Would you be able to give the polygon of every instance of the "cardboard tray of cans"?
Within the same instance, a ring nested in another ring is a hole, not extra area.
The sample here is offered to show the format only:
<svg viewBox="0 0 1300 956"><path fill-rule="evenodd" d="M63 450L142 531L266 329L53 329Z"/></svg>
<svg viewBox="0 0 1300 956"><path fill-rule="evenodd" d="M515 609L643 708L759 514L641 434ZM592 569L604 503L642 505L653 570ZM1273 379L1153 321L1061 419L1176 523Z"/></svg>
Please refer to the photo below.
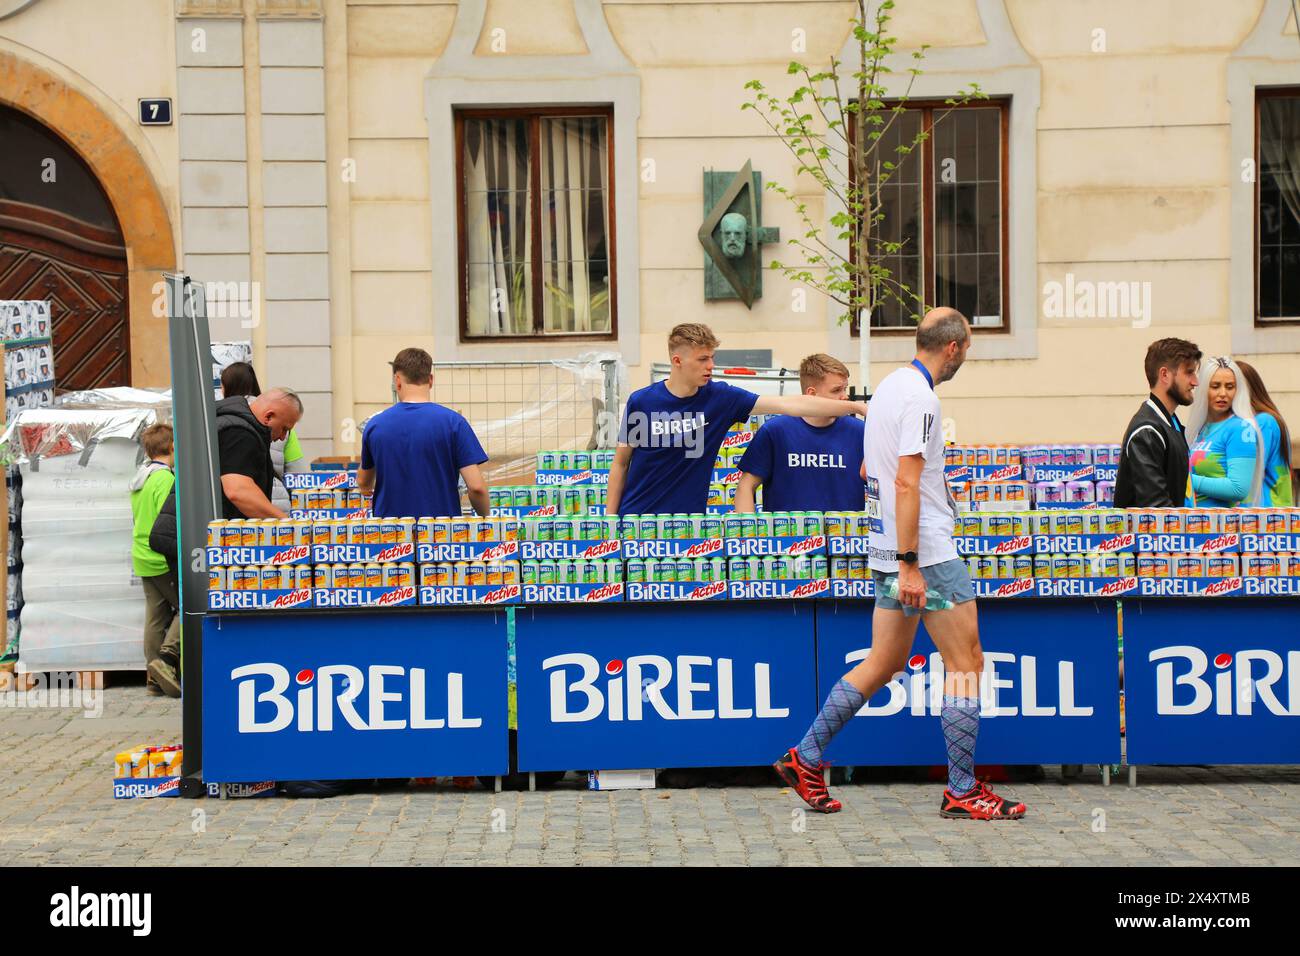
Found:
<svg viewBox="0 0 1300 956"><path fill-rule="evenodd" d="M216 612L267 610L286 610L294 608L310 608L314 606L314 592L311 587L306 588L253 590L212 589L208 590L207 607L209 611Z"/></svg>
<svg viewBox="0 0 1300 956"><path fill-rule="evenodd" d="M417 603L417 589L415 584L384 587L344 587L314 588L312 594L312 606L319 609L346 608L368 608L409 606Z"/></svg>
<svg viewBox="0 0 1300 956"><path fill-rule="evenodd" d="M657 581L629 582L625 586L626 600L630 602L646 602L724 600L729 597L728 582L724 579L713 581L698 580L662 582Z"/></svg>
<svg viewBox="0 0 1300 956"><path fill-rule="evenodd" d="M700 538L633 540L624 539L622 543L624 555L627 559L669 558L690 559L714 557L722 557L725 553L725 540L721 537Z"/></svg>
<svg viewBox="0 0 1300 956"><path fill-rule="evenodd" d="M1171 553L1182 552L1194 552L1204 554L1223 552L1238 552L1241 548L1241 536L1235 533L1223 534L1155 534L1135 533L1135 549L1139 552Z"/></svg>
<svg viewBox="0 0 1300 956"><path fill-rule="evenodd" d="M505 541L472 541L434 544L420 543L416 545L416 560L420 565L440 562L455 561L470 561L489 562L507 560L518 560L521 556L521 542L517 540Z"/></svg>
<svg viewBox="0 0 1300 956"><path fill-rule="evenodd" d="M950 482L983 481L987 482L1020 480L1025 477L1024 470L1019 463L1013 464L987 465L945 465L945 479Z"/></svg>
<svg viewBox="0 0 1300 956"><path fill-rule="evenodd" d="M113 778L113 799L160 798L179 798L181 776L158 778Z"/></svg>
<svg viewBox="0 0 1300 956"><path fill-rule="evenodd" d="M418 603L422 606L451 606L517 604L521 601L523 586L517 583L496 585L421 585L418 589Z"/></svg>
<svg viewBox="0 0 1300 956"><path fill-rule="evenodd" d="M329 544L316 544L311 546L311 560L313 564L381 563L391 563L414 562L416 547L413 542L407 541L400 543Z"/></svg>
<svg viewBox="0 0 1300 956"><path fill-rule="evenodd" d="M538 470L535 474L535 484L540 485L573 486L578 485L604 485L608 483L609 475L607 470L586 469L576 470L548 470Z"/></svg>
<svg viewBox="0 0 1300 956"><path fill-rule="evenodd" d="M305 519L314 521L323 520L367 518L372 516L369 507L360 508L345 508L315 509L297 508L291 509L289 513L291 518Z"/></svg>
<svg viewBox="0 0 1300 956"><path fill-rule="evenodd" d="M351 489L356 487L355 471L334 470L336 471L286 472L283 477L283 482L287 491L341 488Z"/></svg>
<svg viewBox="0 0 1300 956"><path fill-rule="evenodd" d="M521 602L527 604L575 603L604 603L624 600L627 586L621 580L601 583L571 583L523 584Z"/></svg>
<svg viewBox="0 0 1300 956"><path fill-rule="evenodd" d="M519 542L519 557L524 560L594 559L619 560L623 553L623 543L617 539L585 539L583 540L562 540L540 541L526 540Z"/></svg>
<svg viewBox="0 0 1300 956"><path fill-rule="evenodd" d="M727 561L728 594L732 600L766 599L797 599L827 596L830 590L828 558L822 555L799 556L737 557Z"/></svg>
<svg viewBox="0 0 1300 956"><path fill-rule="evenodd" d="M733 600L784 599L800 599L830 596L830 579L824 578L796 578L785 580L749 580L745 581L729 580L728 585L728 597Z"/></svg>
<svg viewBox="0 0 1300 956"><path fill-rule="evenodd" d="M1295 553L1300 552L1300 533L1294 532L1281 533L1240 534L1240 552L1247 553Z"/></svg>
<svg viewBox="0 0 1300 956"><path fill-rule="evenodd" d="M206 548L206 560L209 567L221 567L311 564L311 545L302 544L287 546L262 545L247 547L210 546Z"/></svg>
<svg viewBox="0 0 1300 956"><path fill-rule="evenodd" d="M1118 464L1097 464L1069 465L1058 466L1048 465L1031 465L1024 468L1024 478L1032 483L1049 482L1095 481L1116 482Z"/></svg>
<svg viewBox="0 0 1300 956"><path fill-rule="evenodd" d="M738 557L780 555L798 556L815 554L824 555L827 551L827 537L821 534L806 535L774 536L735 538L725 538L725 549L727 557Z"/></svg>
<svg viewBox="0 0 1300 956"><path fill-rule="evenodd" d="M720 550L715 556L702 559L678 557L629 558L624 569L626 601L684 601L721 600L727 597L728 562L722 557Z"/></svg>

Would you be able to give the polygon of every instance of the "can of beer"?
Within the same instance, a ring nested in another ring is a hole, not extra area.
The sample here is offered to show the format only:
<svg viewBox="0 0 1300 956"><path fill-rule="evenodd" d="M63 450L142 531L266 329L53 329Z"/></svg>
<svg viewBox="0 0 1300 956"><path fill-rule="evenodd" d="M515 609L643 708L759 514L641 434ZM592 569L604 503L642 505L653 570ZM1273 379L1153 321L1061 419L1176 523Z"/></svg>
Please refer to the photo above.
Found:
<svg viewBox="0 0 1300 956"><path fill-rule="evenodd" d="M647 581L646 562L644 559L629 559L626 568L627 582L643 584Z"/></svg>
<svg viewBox="0 0 1300 956"><path fill-rule="evenodd" d="M832 580L848 580L848 557L838 556L830 558L830 576Z"/></svg>
<svg viewBox="0 0 1300 956"><path fill-rule="evenodd" d="M636 518L637 530L637 538L641 540L660 540L660 529L659 516L650 514L652 515L641 515Z"/></svg>
<svg viewBox="0 0 1300 956"><path fill-rule="evenodd" d="M1085 534L1085 520L1082 511L1067 511L1063 516L1063 521L1064 533L1068 535L1079 536Z"/></svg>
<svg viewBox="0 0 1300 956"><path fill-rule="evenodd" d="M752 538L757 536L757 520L753 514L743 514L739 516L738 531L739 538Z"/></svg>
<svg viewBox="0 0 1300 956"><path fill-rule="evenodd" d="M988 516L988 534L992 536L1006 536L1012 534L1012 521L1010 516L1004 515L997 514Z"/></svg>
<svg viewBox="0 0 1300 956"><path fill-rule="evenodd" d="M829 574L829 567L827 558L823 555L811 555L811 578L816 579L828 578Z"/></svg>
<svg viewBox="0 0 1300 956"><path fill-rule="evenodd" d="M1259 511L1252 509L1243 509L1237 511L1240 534L1257 534L1261 533L1261 524Z"/></svg>
<svg viewBox="0 0 1300 956"><path fill-rule="evenodd" d="M1282 556L1282 570L1286 577L1300 577L1300 553L1290 553Z"/></svg>
<svg viewBox="0 0 1300 956"><path fill-rule="evenodd" d="M229 526L229 522L224 519L219 519L209 522L207 530L207 546L220 546L224 543L222 539L222 534L224 529Z"/></svg>
<svg viewBox="0 0 1300 956"><path fill-rule="evenodd" d="M646 573L648 581L656 583L674 583L677 579L677 564L675 559L653 559L646 559Z"/></svg>
<svg viewBox="0 0 1300 956"><path fill-rule="evenodd" d="M1136 555L1132 552L1121 552L1116 555L1119 562L1119 575L1129 577L1136 575Z"/></svg>
<svg viewBox="0 0 1300 956"><path fill-rule="evenodd" d="M347 587L352 588L361 588L365 587L365 565L362 563L346 564L346 573Z"/></svg>
<svg viewBox="0 0 1300 956"><path fill-rule="evenodd" d="M267 565L257 567L257 583L252 589L269 591L278 589L279 585L279 567Z"/></svg>
<svg viewBox="0 0 1300 956"><path fill-rule="evenodd" d="M603 562L592 560L584 560L580 562L580 581L584 584L594 584L603 583Z"/></svg>
<svg viewBox="0 0 1300 956"><path fill-rule="evenodd" d="M227 569L224 567L210 566L208 570L209 582L208 586L210 591L223 591L228 590L229 581Z"/></svg>
<svg viewBox="0 0 1300 956"><path fill-rule="evenodd" d="M703 515L698 518L698 535L703 538L720 538L724 536L725 530L722 516L716 515Z"/></svg>
<svg viewBox="0 0 1300 956"><path fill-rule="evenodd" d="M1232 577L1240 575L1240 567L1239 556L1235 554L1211 554L1206 557L1206 576L1214 578Z"/></svg>
<svg viewBox="0 0 1300 956"><path fill-rule="evenodd" d="M540 585L552 585L557 583L557 571L555 563L550 560L543 560L537 564L537 583Z"/></svg>
<svg viewBox="0 0 1300 956"><path fill-rule="evenodd" d="M996 565L995 577L999 579L1009 579L1014 578L1015 574L1014 558L1010 555L1001 555L995 557Z"/></svg>
<svg viewBox="0 0 1300 956"><path fill-rule="evenodd" d="M773 535L779 537L785 537L794 536L797 532L796 518L793 514L785 512L777 512L772 514L773 530Z"/></svg>
<svg viewBox="0 0 1300 956"><path fill-rule="evenodd" d="M1183 513L1181 509L1160 509L1158 516L1160 534L1184 534Z"/></svg>
<svg viewBox="0 0 1300 956"><path fill-rule="evenodd" d="M1026 555L1031 561L1032 575L1034 578L1049 579L1053 578L1052 556L1047 554L1036 554L1031 556Z"/></svg>
<svg viewBox="0 0 1300 956"><path fill-rule="evenodd" d="M486 586L493 587L501 587L504 583L504 577L502 565L495 562L485 564L485 571L484 582Z"/></svg>
<svg viewBox="0 0 1300 956"><path fill-rule="evenodd" d="M436 519L434 527L435 542L439 531L437 520L442 520L448 527L450 543L469 543L471 539L471 524L469 520L462 518L450 518L448 519Z"/></svg>
<svg viewBox="0 0 1300 956"><path fill-rule="evenodd" d="M590 470L592 466L591 455L589 451L576 451L572 453L572 468L579 471Z"/></svg>
<svg viewBox="0 0 1300 956"><path fill-rule="evenodd" d="M976 578L982 580L990 580L996 578L998 571L998 561L996 556L990 555L980 555L976 557Z"/></svg>
<svg viewBox="0 0 1300 956"><path fill-rule="evenodd" d="M520 567L521 583L525 585L534 585L538 584L538 563L530 560L521 563Z"/></svg>
<svg viewBox="0 0 1300 956"><path fill-rule="evenodd" d="M1207 509L1186 509L1182 514L1184 533L1194 535L1205 535L1214 533L1211 520L1211 512Z"/></svg>
<svg viewBox="0 0 1300 956"><path fill-rule="evenodd" d="M567 515L576 515L581 513L584 509L583 492L581 488L574 486L570 486L560 489L560 513Z"/></svg>
<svg viewBox="0 0 1300 956"><path fill-rule="evenodd" d="M477 562L466 562L465 579L466 586L481 586L487 584L487 572L485 564Z"/></svg>
<svg viewBox="0 0 1300 956"><path fill-rule="evenodd" d="M570 541L575 540L575 533L576 529L574 520L569 517L553 519L551 523L552 527L552 540L557 541Z"/></svg>
<svg viewBox="0 0 1300 956"><path fill-rule="evenodd" d="M1188 554L1177 554L1172 557L1174 577L1195 578L1207 576L1207 563L1204 555L1187 553Z"/></svg>
<svg viewBox="0 0 1300 956"><path fill-rule="evenodd" d="M294 565L290 567L292 575L292 587L296 590L311 589L314 584L314 572L312 566L308 565Z"/></svg>
<svg viewBox="0 0 1300 956"><path fill-rule="evenodd" d="M579 530L576 540L588 541L595 540L602 540L604 533L604 524L600 519L588 517L579 520Z"/></svg>
<svg viewBox="0 0 1300 956"><path fill-rule="evenodd" d="M1266 508L1260 509L1261 525L1261 533L1270 534L1283 534L1288 532L1289 523L1287 511L1282 509Z"/></svg>
<svg viewBox="0 0 1300 956"><path fill-rule="evenodd" d="M381 587L388 588L396 587L399 575L399 566L394 563L388 563L381 566Z"/></svg>
<svg viewBox="0 0 1300 956"><path fill-rule="evenodd" d="M841 512L827 512L824 516L824 523L825 535L833 537L842 537L847 534L846 525L846 516Z"/></svg>
<svg viewBox="0 0 1300 956"><path fill-rule="evenodd" d="M849 580L867 580L870 576L870 572L867 566L867 558L859 556L852 556L847 559L846 564L846 575Z"/></svg>
<svg viewBox="0 0 1300 956"><path fill-rule="evenodd" d="M1034 577L1034 565L1033 556L1028 554L1018 554L1010 556L1011 564L1011 573L1006 576L1016 579Z"/></svg>
<svg viewBox="0 0 1300 956"><path fill-rule="evenodd" d="M1287 509L1288 527L1288 533L1293 534L1300 534L1300 508L1292 508Z"/></svg>

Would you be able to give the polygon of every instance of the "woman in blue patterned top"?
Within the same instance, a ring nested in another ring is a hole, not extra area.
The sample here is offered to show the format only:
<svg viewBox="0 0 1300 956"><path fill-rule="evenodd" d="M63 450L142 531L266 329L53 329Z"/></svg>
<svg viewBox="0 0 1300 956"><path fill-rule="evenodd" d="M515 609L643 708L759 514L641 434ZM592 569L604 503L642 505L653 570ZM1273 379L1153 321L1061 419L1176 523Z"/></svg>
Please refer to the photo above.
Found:
<svg viewBox="0 0 1300 956"><path fill-rule="evenodd" d="M1191 438L1188 506L1227 508L1253 505L1259 498L1263 474L1262 436L1252 408L1249 387L1235 362L1228 358L1208 358L1202 365L1199 380L1187 418L1187 434Z"/></svg>
<svg viewBox="0 0 1300 956"><path fill-rule="evenodd" d="M1256 504L1261 507L1292 507L1295 503L1292 479L1291 436L1285 420L1270 396L1257 370L1242 360L1238 364L1250 393L1251 402L1263 440L1263 476L1261 492Z"/></svg>

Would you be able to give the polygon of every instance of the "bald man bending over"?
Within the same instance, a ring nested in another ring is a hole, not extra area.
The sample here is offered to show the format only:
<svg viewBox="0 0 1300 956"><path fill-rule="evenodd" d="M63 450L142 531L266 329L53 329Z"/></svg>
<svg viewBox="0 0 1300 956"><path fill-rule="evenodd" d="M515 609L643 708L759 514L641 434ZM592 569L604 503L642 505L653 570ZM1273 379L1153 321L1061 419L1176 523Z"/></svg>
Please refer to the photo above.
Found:
<svg viewBox="0 0 1300 956"><path fill-rule="evenodd" d="M916 330L917 357L885 378L874 393L864 435L864 459L870 520L869 559L876 591L870 654L837 683L803 741L774 764L779 776L815 810L828 813L840 811L841 803L829 797L824 778L822 755L834 735L848 723L869 698L905 669L920 618L942 656L945 674L941 722L948 758L948 784L941 801L941 817L984 820L1020 819L1026 813L1025 805L1000 797L974 776L974 753L980 718L980 678L983 668L974 593L964 561L958 555L952 538L956 509L945 479L940 404L933 389L955 375L970 349L971 335L968 320L953 308L937 308L926 314Z"/></svg>
<svg viewBox="0 0 1300 956"><path fill-rule="evenodd" d="M217 444L222 493L223 517L227 519L252 518L283 518L287 515L270 501L274 473L270 449L271 443L281 439L300 421L303 411L301 400L290 388L277 387L256 397L236 396L216 402Z"/></svg>

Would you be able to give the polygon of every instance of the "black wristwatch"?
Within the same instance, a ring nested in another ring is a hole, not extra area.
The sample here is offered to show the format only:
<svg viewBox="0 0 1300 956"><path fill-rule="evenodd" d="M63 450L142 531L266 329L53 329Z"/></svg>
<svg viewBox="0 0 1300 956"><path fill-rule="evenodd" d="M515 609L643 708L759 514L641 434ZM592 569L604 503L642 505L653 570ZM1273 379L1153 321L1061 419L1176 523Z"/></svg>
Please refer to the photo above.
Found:
<svg viewBox="0 0 1300 956"><path fill-rule="evenodd" d="M910 564L915 564L919 561L917 552L913 550L913 551L904 552L897 554L897 560L900 562Z"/></svg>

